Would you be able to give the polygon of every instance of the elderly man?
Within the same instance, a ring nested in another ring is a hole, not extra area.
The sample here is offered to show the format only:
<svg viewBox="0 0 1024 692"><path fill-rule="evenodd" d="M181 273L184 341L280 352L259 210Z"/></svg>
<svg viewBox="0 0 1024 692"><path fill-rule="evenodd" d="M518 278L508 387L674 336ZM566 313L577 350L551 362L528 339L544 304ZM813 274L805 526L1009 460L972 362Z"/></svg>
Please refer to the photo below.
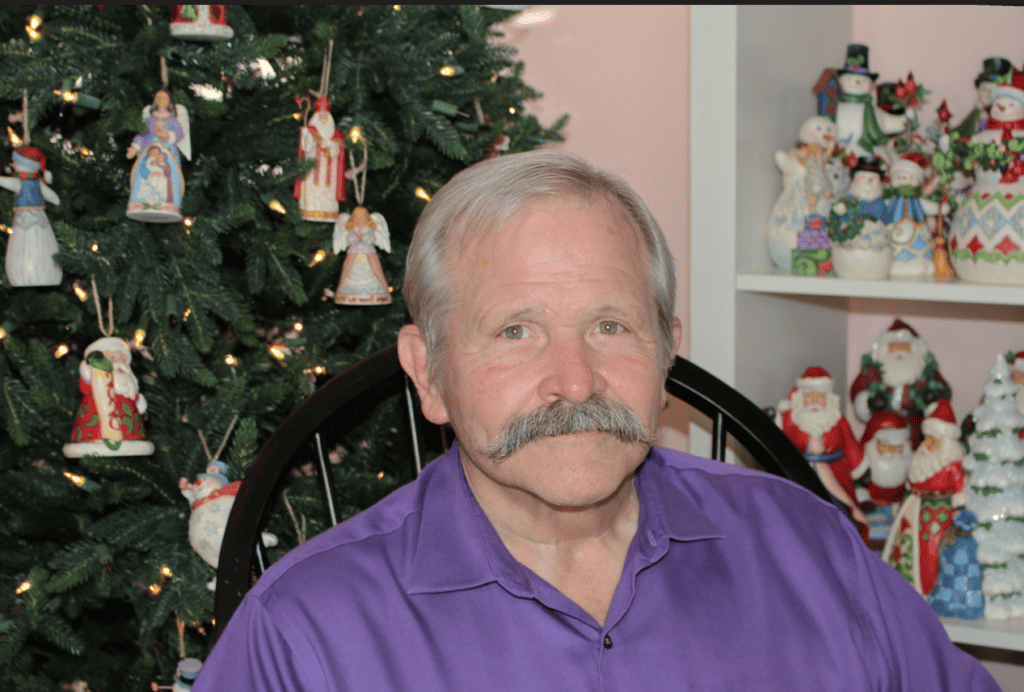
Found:
<svg viewBox="0 0 1024 692"><path fill-rule="evenodd" d="M674 267L662 232L640 199L624 182L565 152L541 151L486 160L459 174L434 196L414 231L404 290L414 322L399 334L399 354L431 421L453 425L459 444L427 467L418 479L373 507L297 548L272 567L250 591L199 676L194 692L391 690L474 691L813 689L997 690L978 663L952 646L933 612L907 582L865 548L854 527L837 509L784 479L651 446L665 401L664 376L680 341L680 322L674 318Z"/></svg>

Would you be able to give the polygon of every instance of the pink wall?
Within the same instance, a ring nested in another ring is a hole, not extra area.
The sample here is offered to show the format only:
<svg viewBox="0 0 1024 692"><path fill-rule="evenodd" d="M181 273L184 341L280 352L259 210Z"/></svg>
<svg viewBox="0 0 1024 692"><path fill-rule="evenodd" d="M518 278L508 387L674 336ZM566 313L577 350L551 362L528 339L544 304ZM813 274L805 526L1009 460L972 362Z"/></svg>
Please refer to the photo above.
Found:
<svg viewBox="0 0 1024 692"><path fill-rule="evenodd" d="M870 70L880 73L879 81L895 81L913 71L916 81L933 91L919 117L923 123L931 122L942 99L946 99L956 124L971 110L976 96L973 82L987 56L1006 57L1019 68L1024 57L1024 9L1013 7L952 6L890 6L854 5L852 21L853 31L852 42L868 44ZM848 326L848 373L857 373L860 356L870 349L871 341L900 314L927 340L953 390L952 404L960 420L977 404L996 352L1024 349L1024 309L969 305L917 305L909 315L890 301L852 300ZM836 61L843 58L846 48L836 46Z"/></svg>
<svg viewBox="0 0 1024 692"><path fill-rule="evenodd" d="M662 226L675 259L678 287L676 313L683 325L682 355L687 355L689 336L689 176L689 7L683 6L555 6L531 5L519 17L549 19L525 26L513 20L505 26L505 40L516 47L525 66L524 80L545 96L527 108L547 127L565 112L570 115L565 144L555 145L580 155L598 167L617 173L638 191ZM664 422L672 428L662 443L685 450L687 424L683 407L667 412Z"/></svg>

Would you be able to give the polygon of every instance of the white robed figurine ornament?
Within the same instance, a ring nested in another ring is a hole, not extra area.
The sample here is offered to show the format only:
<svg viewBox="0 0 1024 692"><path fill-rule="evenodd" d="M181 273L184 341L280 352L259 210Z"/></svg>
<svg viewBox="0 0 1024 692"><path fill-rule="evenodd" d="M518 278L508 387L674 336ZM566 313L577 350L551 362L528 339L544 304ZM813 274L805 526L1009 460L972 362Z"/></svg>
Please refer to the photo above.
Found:
<svg viewBox="0 0 1024 692"><path fill-rule="evenodd" d="M16 175L0 177L0 186L15 193L13 226L6 253L5 267L8 279L13 286L57 286L62 280L62 269L51 259L58 250L58 244L45 212L45 202L60 205L59 197L46 183L53 178L46 169L46 157L34 146L23 146L12 154L12 167Z"/></svg>
<svg viewBox="0 0 1024 692"><path fill-rule="evenodd" d="M345 149L342 135L336 128L331 111L331 104L326 94L329 81L330 57L333 46L331 42L324 64L319 94L314 105L314 115L300 130L299 159L315 161L315 167L295 183L293 194L298 203L301 217L306 220L329 223L333 223L338 219L339 202L345 201L346 182L345 171Z"/></svg>
<svg viewBox="0 0 1024 692"><path fill-rule="evenodd" d="M366 146L364 141L364 161L357 167L351 159L352 169L350 175L354 182L357 206L351 214L341 213L334 228L333 247L335 253L347 252L343 265L339 283L333 295L335 303L343 305L383 305L391 303L390 289L382 268L376 247L391 253L390 235L386 220L381 213L370 213L362 205L365 189L367 160L365 156Z"/></svg>
<svg viewBox="0 0 1024 692"><path fill-rule="evenodd" d="M79 368L79 389L82 395L82 401L75 419L70 443L64 446L63 454L71 459L89 455L110 456L140 456L153 454L155 445L147 440L141 418L147 410L146 398L139 392L138 381L130 369L131 355L128 344L120 338L109 336L97 340L88 346Z"/></svg>
<svg viewBox="0 0 1024 692"><path fill-rule="evenodd" d="M147 132L136 136L126 153L128 159L136 158L132 169L129 201L126 214L128 218L148 223L174 223L182 220L181 205L184 192L184 178L181 167L181 155L190 160L192 155L188 113L184 106L174 103L170 90L163 88L156 92L152 105L144 108L142 113Z"/></svg>

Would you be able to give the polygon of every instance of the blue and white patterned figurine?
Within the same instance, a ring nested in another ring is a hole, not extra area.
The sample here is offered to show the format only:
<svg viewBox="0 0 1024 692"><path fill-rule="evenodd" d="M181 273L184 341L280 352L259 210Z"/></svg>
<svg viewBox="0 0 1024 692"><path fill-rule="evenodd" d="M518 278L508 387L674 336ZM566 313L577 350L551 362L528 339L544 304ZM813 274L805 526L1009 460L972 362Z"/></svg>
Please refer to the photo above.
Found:
<svg viewBox="0 0 1024 692"><path fill-rule="evenodd" d="M979 619L984 614L985 600L982 590L982 567L977 555L978 543L971 533L978 523L976 516L967 509L959 511L954 520L953 530L943 536L943 543L947 543L947 537L955 532L955 538L940 553L938 581L928 597L929 604L940 615L972 620Z"/></svg>
<svg viewBox="0 0 1024 692"><path fill-rule="evenodd" d="M0 186L15 193L13 226L6 253L5 269L10 283L15 287L59 285L62 278L62 271L52 258L59 248L56 239L45 212L45 202L60 205L59 196L46 184L53 178L46 168L46 158L38 148L26 145L13 152L12 168L17 175L0 177Z"/></svg>

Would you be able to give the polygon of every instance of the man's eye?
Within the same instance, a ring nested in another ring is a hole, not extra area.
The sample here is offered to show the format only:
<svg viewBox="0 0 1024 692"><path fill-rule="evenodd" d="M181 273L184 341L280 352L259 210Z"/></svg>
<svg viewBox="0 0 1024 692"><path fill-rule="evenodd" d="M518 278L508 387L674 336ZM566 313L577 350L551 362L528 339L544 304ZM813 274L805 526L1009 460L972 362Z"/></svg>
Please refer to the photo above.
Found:
<svg viewBox="0 0 1024 692"><path fill-rule="evenodd" d="M601 334L606 335L615 335L622 332L624 329L623 325L613 320L604 320L599 323L598 329Z"/></svg>
<svg viewBox="0 0 1024 692"><path fill-rule="evenodd" d="M513 340L520 340L526 337L527 329L524 325L513 325L503 329L502 335L507 338Z"/></svg>

